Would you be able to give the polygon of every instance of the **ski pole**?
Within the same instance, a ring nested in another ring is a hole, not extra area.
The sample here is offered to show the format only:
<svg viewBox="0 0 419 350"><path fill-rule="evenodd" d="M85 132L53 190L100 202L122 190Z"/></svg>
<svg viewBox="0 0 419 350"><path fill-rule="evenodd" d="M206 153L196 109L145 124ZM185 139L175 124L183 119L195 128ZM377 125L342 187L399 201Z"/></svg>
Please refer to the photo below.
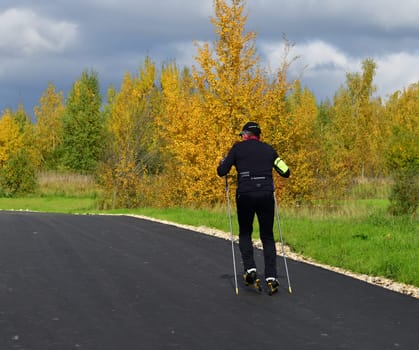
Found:
<svg viewBox="0 0 419 350"><path fill-rule="evenodd" d="M285 252L283 239L282 234L282 232L280 224L280 220L275 191L274 193L274 197L275 207L277 222L279 233L281 245L285 268L288 284L288 289L290 294L292 293L292 289L291 288L289 274L287 265L287 261Z"/></svg>
<svg viewBox="0 0 419 350"><path fill-rule="evenodd" d="M231 209L229 193L229 189L227 175L225 176L226 188L226 193L228 208L228 212L230 231L230 235L232 252L233 264L234 273L235 285L235 290L237 296L238 294L238 290L237 277L235 256L233 238L232 220L231 215Z"/></svg>

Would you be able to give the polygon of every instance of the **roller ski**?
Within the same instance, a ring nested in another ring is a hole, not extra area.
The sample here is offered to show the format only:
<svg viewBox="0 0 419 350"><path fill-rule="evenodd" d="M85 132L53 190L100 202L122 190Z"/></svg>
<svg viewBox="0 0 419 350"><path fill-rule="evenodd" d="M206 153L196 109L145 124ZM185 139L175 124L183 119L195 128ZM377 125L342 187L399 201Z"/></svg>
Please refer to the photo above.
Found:
<svg viewBox="0 0 419 350"><path fill-rule="evenodd" d="M278 291L279 286L279 282L274 278L267 278L266 280L267 286L267 290L269 295L272 295Z"/></svg>
<svg viewBox="0 0 419 350"><path fill-rule="evenodd" d="M257 278L256 269L254 268L250 269L248 269L243 275L244 281L246 286L250 286L254 288L260 292L262 291L262 288L260 284L260 280L261 279Z"/></svg>

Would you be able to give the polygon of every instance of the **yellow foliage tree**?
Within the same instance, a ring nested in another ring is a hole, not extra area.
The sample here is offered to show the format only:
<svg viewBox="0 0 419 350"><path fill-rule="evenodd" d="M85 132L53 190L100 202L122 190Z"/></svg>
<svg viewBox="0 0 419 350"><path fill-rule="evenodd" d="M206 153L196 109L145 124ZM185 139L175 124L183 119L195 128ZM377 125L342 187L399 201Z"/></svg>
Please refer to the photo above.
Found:
<svg viewBox="0 0 419 350"><path fill-rule="evenodd" d="M264 77L258 65L259 58L256 54L254 40L257 35L253 32L244 32L245 24L247 20L247 16L244 12L246 2L242 0L232 0L230 8L225 0L215 0L215 18L211 18L211 22L215 27L215 31L218 36L218 40L214 42L212 49L208 44L198 47L198 54L196 58L201 70L193 68L193 74L203 101L203 106L214 135L222 135L222 138L215 138L218 144L217 151L225 152L229 149L238 131L244 123L250 119L261 119L261 99L266 87Z"/></svg>
<svg viewBox="0 0 419 350"><path fill-rule="evenodd" d="M27 114L24 108L23 104L20 103L16 111L11 114L13 119L19 127L19 132L21 133L23 142L22 150L22 154L33 167L37 168L40 163L40 155L36 146L36 136L34 132L34 125L31 120L31 119Z"/></svg>
<svg viewBox="0 0 419 350"><path fill-rule="evenodd" d="M7 108L0 120L0 193L7 196L13 196L32 192L36 186L36 178L35 167L39 158L33 145L34 141L33 125L30 119L26 113L22 104L19 104L17 111L13 112Z"/></svg>
<svg viewBox="0 0 419 350"><path fill-rule="evenodd" d="M419 204L419 96L419 82L410 86L402 92L395 92L389 99L386 105L386 115L391 124L390 133L388 140L387 149L385 153L389 171L393 177L394 182L389 199L391 204L389 208L390 212L394 214L406 214L415 215Z"/></svg>
<svg viewBox="0 0 419 350"><path fill-rule="evenodd" d="M36 146L40 155L40 160L41 166L50 166L54 168L57 156L56 153L62 141L62 118L64 110L63 99L63 92L56 92L55 87L52 83L49 83L47 88L42 95L39 102L39 105L34 107L34 113L37 121L34 127L34 132L36 139Z"/></svg>
<svg viewBox="0 0 419 350"><path fill-rule="evenodd" d="M329 177L328 181L333 189L335 194L342 195L351 183L352 179L360 177L382 175L384 170L384 158L379 156L384 153L386 123L382 112L381 101L372 97L375 88L373 81L376 65L372 59L366 59L362 65L362 73L348 73L345 87L341 88L334 96L333 116L327 131L324 136L324 141Z"/></svg>
<svg viewBox="0 0 419 350"><path fill-rule="evenodd" d="M383 112L380 98L373 98L372 96L376 89L375 85L373 85L373 81L376 69L376 63L371 59L367 59L362 62L362 74L348 74L348 85L353 101L356 136L354 144L354 152L359 163L355 170L355 174L364 177L371 177L383 174L385 169L382 155L384 151L384 141L383 137L386 129L386 122L383 117Z"/></svg>
<svg viewBox="0 0 419 350"><path fill-rule="evenodd" d="M253 32L246 32L244 27L248 17L244 12L246 2L241 0L233 0L230 7L224 0L216 0L214 4L215 12L215 18L211 18L211 22L215 27L215 31L218 37L211 48L208 43L198 47L198 54L195 58L200 68L193 67L193 75L201 103L200 110L200 124L195 124L205 132L199 136L198 144L203 155L200 162L195 163L196 177L201 179L201 193L206 193L205 198L212 202L224 199L223 183L216 175L215 168L222 156L228 152L234 142L238 141L238 134L243 124L250 120L262 123L264 117L263 104L267 81L262 71L258 65L259 58L256 54L254 40L257 35Z"/></svg>
<svg viewBox="0 0 419 350"><path fill-rule="evenodd" d="M164 199L166 205L178 205L182 204L191 205L200 202L211 201L211 191L208 187L208 164L209 158L213 158L206 146L207 140L212 137L202 111L201 105L197 94L193 93L193 83L189 71L185 70L180 73L176 64L172 63L163 67L161 79L163 98L163 111L160 118L161 136L164 141L164 158L167 194Z"/></svg>
<svg viewBox="0 0 419 350"><path fill-rule="evenodd" d="M148 57L140 70L139 76L132 77L127 73L124 78L120 92L110 91L111 98L108 105L109 114L107 122L108 139L106 160L101 165L99 173L101 186L104 193L104 207L136 207L147 204L153 196L148 183L147 173L159 162L154 161L156 151L152 148L155 137L152 108L157 96L155 84L155 66Z"/></svg>
<svg viewBox="0 0 419 350"><path fill-rule="evenodd" d="M293 46L284 36L284 51L276 77L269 85L262 97L263 101L263 117L261 121L262 130L266 130L265 140L273 146L290 167L291 173L290 178L286 179L279 176L274 177L276 192L281 198L289 204L295 204L311 200L315 191L315 179L313 175L318 165L319 151L316 146L315 121L318 113L315 98L308 89L302 89L299 81L289 82L287 77L289 68L299 56L291 57Z"/></svg>
<svg viewBox="0 0 419 350"><path fill-rule="evenodd" d="M13 117L12 113L8 108L2 116L0 120L0 168L4 166L9 159L18 151L21 150L24 144L23 140L23 136L19 129L19 125Z"/></svg>
<svg viewBox="0 0 419 350"><path fill-rule="evenodd" d="M392 116L392 123L400 125L419 136L419 116L419 81L418 83L413 84L408 87L401 93L399 92L394 95L399 96L398 100L399 100L398 106L394 106L394 104L389 101L389 111Z"/></svg>
<svg viewBox="0 0 419 350"><path fill-rule="evenodd" d="M287 100L287 113L278 123L281 127L282 132L285 145L280 148L287 150L283 156L292 170L292 176L280 186L282 196L286 198L288 202L297 205L303 203L310 202L316 197L318 188L316 186L320 164L320 149L315 127L318 111L314 95L307 88L302 89L299 81L295 81L294 87Z"/></svg>
<svg viewBox="0 0 419 350"><path fill-rule="evenodd" d="M197 45L198 54L195 58L199 66L192 68L193 81L189 80L189 75L180 74L175 65L166 66L162 74L162 87L164 99L164 110L161 119L161 129L166 147L166 154L171 154L170 161L165 163L168 171L173 175L173 189L176 193L175 204L208 205L224 200L224 182L218 178L215 169L222 156L226 154L233 144L239 140L238 135L244 123L250 120L258 122L264 131L263 139L276 145L290 146L283 140L294 126L285 127L279 123L291 123L285 118L286 114L285 102L290 86L286 81L286 71L288 64L284 64L278 73L278 78L271 82L265 72L260 68L254 42L256 36L255 32L245 32L247 16L244 12L246 2L242 0L232 0L229 5L225 0L216 0L214 3L215 17L210 19L215 28L217 39L213 44ZM286 153L286 148L277 150Z"/></svg>

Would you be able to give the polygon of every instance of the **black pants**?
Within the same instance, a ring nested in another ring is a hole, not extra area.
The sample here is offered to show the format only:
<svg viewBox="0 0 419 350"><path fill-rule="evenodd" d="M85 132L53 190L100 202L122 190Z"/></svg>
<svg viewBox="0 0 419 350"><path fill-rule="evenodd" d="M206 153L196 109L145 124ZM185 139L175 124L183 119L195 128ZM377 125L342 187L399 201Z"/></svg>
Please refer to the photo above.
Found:
<svg viewBox="0 0 419 350"><path fill-rule="evenodd" d="M237 202L237 209L239 228L239 245L243 263L245 270L252 268L256 268L253 252L252 236L255 213L259 223L261 241L262 241L265 267L264 272L265 278L272 277L277 277L276 262L276 249L273 234L273 228L275 208L273 193L263 191L241 194L237 194L236 198Z"/></svg>

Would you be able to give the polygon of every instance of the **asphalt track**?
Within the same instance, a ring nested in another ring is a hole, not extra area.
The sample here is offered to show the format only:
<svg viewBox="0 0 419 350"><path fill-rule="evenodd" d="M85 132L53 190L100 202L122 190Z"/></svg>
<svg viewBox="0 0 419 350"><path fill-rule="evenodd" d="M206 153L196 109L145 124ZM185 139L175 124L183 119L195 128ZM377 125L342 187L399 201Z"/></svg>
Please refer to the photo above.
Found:
<svg viewBox="0 0 419 350"><path fill-rule="evenodd" d="M239 296L235 294L230 241L171 226L126 216L84 216L13 212L0 212L0 349L50 350L83 349L99 350L172 349L334 349L378 350L391 349L418 349L419 303L415 298L400 294L313 266L290 260L288 264L293 292L289 295L285 275L280 276L281 291L273 296L258 293L239 282ZM256 262L262 267L262 252L256 250ZM279 257L280 270L284 272L283 259Z"/></svg>

